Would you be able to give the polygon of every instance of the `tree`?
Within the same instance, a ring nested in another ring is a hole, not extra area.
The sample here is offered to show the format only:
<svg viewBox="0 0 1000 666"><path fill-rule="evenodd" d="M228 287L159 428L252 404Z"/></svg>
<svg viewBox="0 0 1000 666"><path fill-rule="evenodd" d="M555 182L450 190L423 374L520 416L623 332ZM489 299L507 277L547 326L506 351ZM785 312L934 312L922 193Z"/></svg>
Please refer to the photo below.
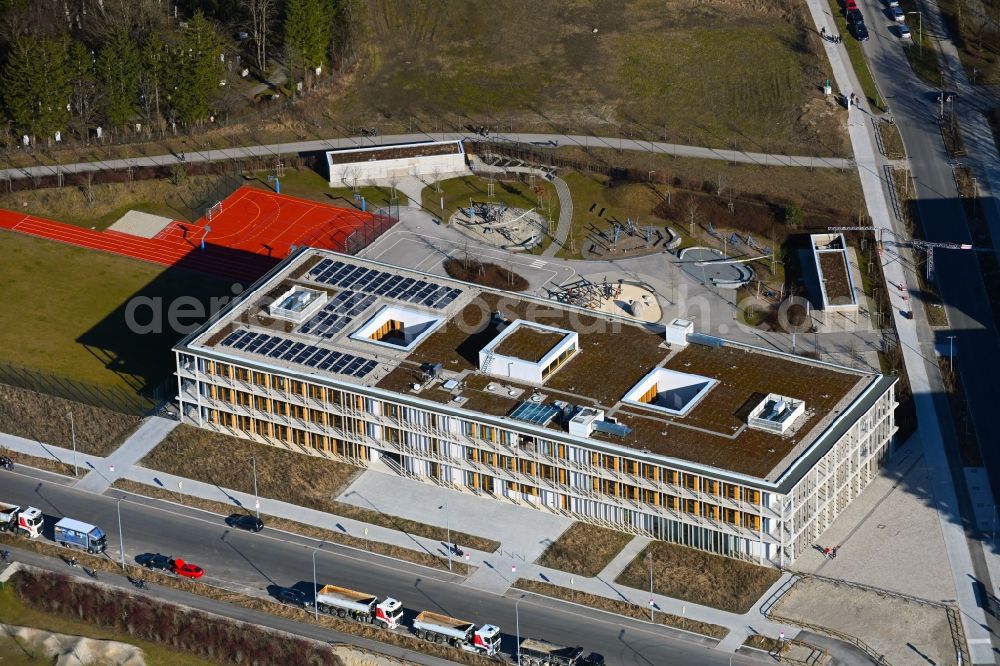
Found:
<svg viewBox="0 0 1000 666"><path fill-rule="evenodd" d="M168 57L168 48L160 36L156 34L151 34L142 45L140 56L140 69L138 81L139 102L141 106L143 115L148 124L159 123L162 119L160 109L160 97L164 82L165 74L165 63Z"/></svg>
<svg viewBox="0 0 1000 666"><path fill-rule="evenodd" d="M76 119L75 126L78 135L84 138L89 137L89 132L97 113L101 98L95 70L95 63L93 53L82 43L74 40L69 47L69 62L71 77L71 112Z"/></svg>
<svg viewBox="0 0 1000 666"><path fill-rule="evenodd" d="M325 63L332 36L333 4L328 0L287 0L285 7L284 38L286 53L292 72L297 68L307 71L319 67Z"/></svg>
<svg viewBox="0 0 1000 666"><path fill-rule="evenodd" d="M262 75L267 69L267 41L269 29L273 18L274 0L242 0L243 5L250 17L250 36L254 43L256 64Z"/></svg>
<svg viewBox="0 0 1000 666"><path fill-rule="evenodd" d="M221 41L213 25L201 12L197 12L190 21L181 42L174 51L174 57L165 70L171 73L172 82L169 99L173 115L182 121L190 123L203 120L211 113L210 105L218 89L222 71L220 56L222 52Z"/></svg>
<svg viewBox="0 0 1000 666"><path fill-rule="evenodd" d="M97 60L97 72L104 98L104 116L111 125L121 127L130 121L136 113L138 101L136 95L140 69L139 51L126 28L118 27L113 31L108 40L99 52Z"/></svg>
<svg viewBox="0 0 1000 666"><path fill-rule="evenodd" d="M64 36L56 38L40 38L28 35L17 38L12 44L0 79L5 107L15 129L35 137L42 135L51 139L55 132L66 128L70 113L71 83L69 62L69 40Z"/></svg>
<svg viewBox="0 0 1000 666"><path fill-rule="evenodd" d="M796 203L790 203L785 208L785 221L787 225L793 228L797 228L802 222L804 218L804 212Z"/></svg>

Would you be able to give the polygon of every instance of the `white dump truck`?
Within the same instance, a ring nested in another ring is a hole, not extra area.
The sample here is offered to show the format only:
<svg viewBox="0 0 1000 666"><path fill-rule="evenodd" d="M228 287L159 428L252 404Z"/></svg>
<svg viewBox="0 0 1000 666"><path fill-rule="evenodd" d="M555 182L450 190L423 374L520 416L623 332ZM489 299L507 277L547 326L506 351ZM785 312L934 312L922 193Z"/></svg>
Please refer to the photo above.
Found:
<svg viewBox="0 0 1000 666"><path fill-rule="evenodd" d="M30 538L38 537L41 533L44 523L44 519L41 511L35 507L22 508L18 505L0 502L0 530L8 532L15 532Z"/></svg>
<svg viewBox="0 0 1000 666"><path fill-rule="evenodd" d="M403 611L401 602L391 598L386 598L379 602L376 596L332 585L325 585L317 592L315 601L319 612L344 617L350 617L360 622L367 623L375 623L390 629L396 628L402 619Z"/></svg>
<svg viewBox="0 0 1000 666"><path fill-rule="evenodd" d="M429 611L423 611L416 616L412 626L414 634L420 638L437 643L447 643L458 648L488 656L492 656L498 653L500 646L500 628L494 625L486 624L477 629L474 623L454 618Z"/></svg>
<svg viewBox="0 0 1000 666"><path fill-rule="evenodd" d="M583 657L584 649L580 647L570 647L554 644L544 640L528 638L521 641L518 653L520 657L520 666L582 666L596 663L591 660Z"/></svg>

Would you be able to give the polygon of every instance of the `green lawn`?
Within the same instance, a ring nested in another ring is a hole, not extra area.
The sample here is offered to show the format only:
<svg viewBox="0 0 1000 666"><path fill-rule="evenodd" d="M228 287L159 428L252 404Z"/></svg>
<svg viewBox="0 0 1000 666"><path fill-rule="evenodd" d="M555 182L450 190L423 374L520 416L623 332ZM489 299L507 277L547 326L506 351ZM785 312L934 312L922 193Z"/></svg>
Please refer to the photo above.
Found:
<svg viewBox="0 0 1000 666"><path fill-rule="evenodd" d="M154 387L171 375L174 363L170 348L183 334L170 328L167 315L170 304L182 296L193 296L208 307L210 296L231 296L230 283L200 275L14 233L0 232L0 295L8 312L19 314L5 318L0 331L0 343L5 361L99 385L138 389ZM139 323L149 323L152 309L163 315L159 332L134 332L129 324L128 305L133 298L148 298L131 319Z"/></svg>
<svg viewBox="0 0 1000 666"><path fill-rule="evenodd" d="M851 34L845 17L837 0L828 0L829 5L839 33L843 39L843 43L863 92L870 104L884 111L886 107L884 101L879 93L860 44Z"/></svg>
<svg viewBox="0 0 1000 666"><path fill-rule="evenodd" d="M360 207L360 203L355 201L353 188L342 187L338 188L331 188L327 179L312 169L303 168L299 169L286 169L285 175L281 180L281 193L326 204L347 207ZM358 191L366 199L369 208L387 206L392 195L389 186L361 186ZM247 182L250 186L273 192L273 184L261 178ZM397 190L396 196L398 197L400 206L408 205L408 200L405 194Z"/></svg>
<svg viewBox="0 0 1000 666"><path fill-rule="evenodd" d="M84 636L96 639L120 641L143 649L148 666L211 666L212 662L182 653L171 651L157 644L135 639L130 636L101 627L89 622L70 619L60 615L47 614L24 605L17 597L11 586L0 589L0 620L7 624L30 627L53 632L77 636ZM4 636L0 641L0 663L7 665L29 664L33 665L52 664L53 660L40 658L30 659L25 655L25 651L13 645L13 641Z"/></svg>

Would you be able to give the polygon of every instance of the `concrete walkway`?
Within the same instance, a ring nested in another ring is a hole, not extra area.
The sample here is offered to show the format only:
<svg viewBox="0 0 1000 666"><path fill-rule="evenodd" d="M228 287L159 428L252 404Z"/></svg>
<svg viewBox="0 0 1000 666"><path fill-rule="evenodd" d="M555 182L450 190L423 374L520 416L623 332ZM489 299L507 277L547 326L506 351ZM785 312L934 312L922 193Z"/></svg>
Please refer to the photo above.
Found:
<svg viewBox="0 0 1000 666"><path fill-rule="evenodd" d="M956 599L962 612L964 633L974 663L994 663L986 617L968 577L974 575L971 557L965 539L956 491L952 481L940 425L933 401L927 367L917 335L917 319L906 319L900 313L918 305L902 301L899 292L891 293L892 311L916 405L922 442L933 489L933 504L937 511L957 592ZM849 62L844 46L823 42L838 90L844 95L857 90L862 99L862 108L849 110L848 128L869 213L876 228L892 230L892 219L881 177L882 169L877 157L871 125L861 117L867 117L865 96ZM896 247L886 249L881 258L885 278L888 284L907 284L910 291L915 293L919 290L915 278L902 269L907 262L902 261ZM829 32L833 25L829 5L819 0L806 0L817 31L823 26Z"/></svg>
<svg viewBox="0 0 1000 666"><path fill-rule="evenodd" d="M543 252L542 256L550 257L555 255L560 249L564 247L571 231L574 211L573 203L570 191L566 181L554 175L551 179L554 185L560 204L560 214L553 241Z"/></svg>
<svg viewBox="0 0 1000 666"><path fill-rule="evenodd" d="M618 137L598 137L579 135L510 133L493 135L492 140L530 143L545 147L564 145L637 151L665 154L677 157L688 157L775 166L790 166L814 168L851 168L852 161L846 158L780 155L626 139ZM217 150L191 150L185 154L185 163L219 161L253 157L275 158L284 155L372 145L371 140L358 137L347 137L253 146L241 146ZM66 164L10 168L0 170L0 180L16 179L105 170L118 170L147 166L169 166L180 163L179 157L169 154ZM414 134L380 136L376 145L433 140L477 139L477 136L466 133L416 133Z"/></svg>
<svg viewBox="0 0 1000 666"><path fill-rule="evenodd" d="M604 568L596 577L606 580L615 580L624 570L652 541L649 537L635 536Z"/></svg>
<svg viewBox="0 0 1000 666"><path fill-rule="evenodd" d="M145 419L138 429L109 456L103 459L102 464L94 467L86 476L75 484L78 489L101 494L119 478L142 459L174 429L179 425L180 421L154 416Z"/></svg>

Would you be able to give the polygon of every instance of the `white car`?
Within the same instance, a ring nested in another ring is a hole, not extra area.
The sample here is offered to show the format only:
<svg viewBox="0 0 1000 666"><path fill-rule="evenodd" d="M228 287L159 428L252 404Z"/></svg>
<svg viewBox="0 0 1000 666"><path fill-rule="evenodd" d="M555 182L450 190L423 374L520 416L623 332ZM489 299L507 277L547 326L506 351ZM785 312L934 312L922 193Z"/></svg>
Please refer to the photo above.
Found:
<svg viewBox="0 0 1000 666"><path fill-rule="evenodd" d="M897 6L890 8L890 12L894 20L901 23L905 21L905 15L903 11Z"/></svg>
<svg viewBox="0 0 1000 666"><path fill-rule="evenodd" d="M897 26L898 30L898 35L900 39L911 40L912 36L911 32L907 25L903 24Z"/></svg>
<svg viewBox="0 0 1000 666"><path fill-rule="evenodd" d="M899 7L899 0L887 0L888 7L893 8Z"/></svg>

